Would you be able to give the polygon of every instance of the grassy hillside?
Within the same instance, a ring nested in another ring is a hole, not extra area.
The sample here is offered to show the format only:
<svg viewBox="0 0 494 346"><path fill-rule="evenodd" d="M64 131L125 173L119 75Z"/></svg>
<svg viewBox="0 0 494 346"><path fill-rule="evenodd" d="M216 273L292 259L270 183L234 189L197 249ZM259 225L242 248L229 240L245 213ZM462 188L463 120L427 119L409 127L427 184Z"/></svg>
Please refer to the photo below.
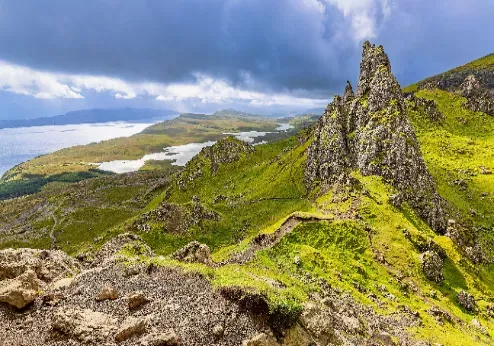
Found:
<svg viewBox="0 0 494 346"><path fill-rule="evenodd" d="M171 171L160 171L159 173L151 172L144 172L122 175L111 175L82 181L78 183L58 182L52 182L46 185L41 192L30 196L0 202L0 248L17 247L28 247L48 249L53 246L58 247L71 254L75 254L88 248L108 230L120 224L124 221L143 212L147 206L168 184L168 177Z"/></svg>
<svg viewBox="0 0 494 346"><path fill-rule="evenodd" d="M494 117L478 112L472 112L464 107L466 99L449 92L438 90L422 90L415 95L436 101L439 108L445 118L438 122L431 122L421 113L410 110L409 114L412 120L420 142L424 158L430 170L436 181L439 193L451 203L461 215L461 219L466 220L476 227L484 239L491 244L494 236L494 215L492 207L494 203L494 152Z"/></svg>
<svg viewBox="0 0 494 346"><path fill-rule="evenodd" d="M492 339L470 323L474 317L488 330L494 330L494 324L485 311L494 299L494 267L488 265L474 266L462 257L450 238L436 234L408 208L397 209L387 201L394 190L378 177L363 177L354 171L352 186L340 186L316 199L307 196L303 182L306 142L301 144L293 137L275 143L257 146L252 154L243 154L237 162L221 165L215 173L210 169L208 156L197 156L175 180L159 183L155 190L148 191L149 181L136 182L137 175L101 178L65 187L53 186L38 196L4 202L2 206L2 229L11 229L9 237L2 236L2 246L23 246L46 247L50 245L49 231L53 228L55 215L58 221L54 233L61 248L73 254L98 246L116 234L127 231L138 233L158 254L167 256L193 239L211 246L217 267L200 264L185 264L167 257L148 259L156 265L180 267L187 271L200 271L217 287L239 287L266 298L271 310L289 319L298 315L305 303L320 292L325 282L381 315L391 315L405 308L418 313L421 323L407 331L414 337L447 345L489 345ZM461 107L461 100L451 99L452 95L440 92L430 92L421 96L437 99L446 117L442 123L431 123L420 110L411 114L427 164L438 183L440 193L472 223L492 228L492 175L479 175L480 165L492 170L493 120L481 114L466 114ZM430 239L445 250L444 282L438 285L426 279L421 270L420 245ZM185 227L149 221L149 229L141 231L135 227L140 214L160 207L164 202L170 212L167 219L180 222L184 213L198 221ZM460 290L466 290L476 298L479 312L474 314L459 307L456 296ZM289 219L298 220L277 241L264 248L255 244L260 234L277 235ZM185 189L178 184L179 176L196 176L199 161L205 163L201 176L188 182ZM468 178L467 190L460 190L450 179ZM26 210L39 210L47 208L44 219L37 216L39 212L27 215ZM434 317L430 312L433 307L451 317ZM10 225L17 223L37 230L20 231ZM245 254L254 249L244 262L238 260L238 254ZM126 254L131 262L137 260L130 249ZM216 218L204 218L205 213L215 213ZM476 207L477 215L470 215L470 207ZM42 207L47 198L49 207ZM24 210L18 210L21 204L26 206ZM84 190L89 194L81 199ZM149 261L141 256L138 261Z"/></svg>
<svg viewBox="0 0 494 346"><path fill-rule="evenodd" d="M474 75L478 81L480 81L481 86L489 90L494 90L494 53L493 53L450 70L428 78L413 84L403 89L404 92L411 93L416 92L420 89L427 88L425 89L437 88L449 91L457 91L461 84L467 76Z"/></svg>
<svg viewBox="0 0 494 346"><path fill-rule="evenodd" d="M486 56L473 61L461 66L454 69L453 70L453 71L458 70L470 69L483 70L493 70L494 68L494 53Z"/></svg>
<svg viewBox="0 0 494 346"><path fill-rule="evenodd" d="M126 138L118 138L97 143L66 148L50 154L40 156L16 166L5 173L0 180L0 200L39 192L43 186L52 181L79 181L106 173L97 170L98 163L115 160L138 159L147 154L161 152L166 147L194 143L199 143L226 137L225 133L248 131L273 131L278 126L276 120L234 111L225 110L212 115L196 114L184 114L172 120L166 121L150 126L140 133ZM142 170L160 170L165 169L170 165L170 161L164 162L153 161L146 163ZM282 137L286 137L288 133L274 133L268 135L264 140L271 140Z"/></svg>

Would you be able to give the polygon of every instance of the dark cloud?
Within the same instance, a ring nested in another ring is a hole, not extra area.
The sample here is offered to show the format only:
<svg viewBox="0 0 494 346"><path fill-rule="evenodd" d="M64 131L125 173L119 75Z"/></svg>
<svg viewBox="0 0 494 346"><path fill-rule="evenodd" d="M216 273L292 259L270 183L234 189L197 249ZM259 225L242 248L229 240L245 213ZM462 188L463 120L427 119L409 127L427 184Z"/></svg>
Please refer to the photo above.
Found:
<svg viewBox="0 0 494 346"><path fill-rule="evenodd" d="M433 1L423 0L402 0L397 2L393 12L376 41L385 46L386 50L390 56L394 72L399 80L404 85L408 85L433 75L443 72L494 52L494 0L437 0Z"/></svg>
<svg viewBox="0 0 494 346"><path fill-rule="evenodd" d="M74 73L98 74L116 76L129 80L151 80L165 83L190 80L193 72L200 72L238 84L246 83L245 74L252 76L255 83L252 87L265 90L298 89L328 90L335 84L340 85L348 73L347 59L350 55L354 60L359 47L349 40L350 34L342 35L341 23L343 19L338 11L330 9L323 13L299 0L251 0L247 1L227 0L173 0L161 1L143 0L67 1L63 0L41 1L5 1L0 4L0 58L30 67Z"/></svg>
<svg viewBox="0 0 494 346"><path fill-rule="evenodd" d="M334 5L355 3L359 0L318 0L326 5L323 11L319 11L316 0L98 0L77 1L57 0L44 1L32 0L21 1L0 0L0 59L37 69L75 74L103 75L121 78L128 81L155 81L165 83L194 81L194 73L202 73L243 88L267 93L289 91L296 96L311 98L329 98L333 92L341 93L347 79L356 81L361 43L356 40L351 16L344 16ZM405 85L494 51L494 0L398 0L394 1L374 0L375 7L372 15L376 28L374 42L384 44L400 82ZM390 15L385 19L383 7L376 4L391 3ZM98 100L88 98L83 102L96 106L105 106ZM84 101L65 101L79 104Z"/></svg>

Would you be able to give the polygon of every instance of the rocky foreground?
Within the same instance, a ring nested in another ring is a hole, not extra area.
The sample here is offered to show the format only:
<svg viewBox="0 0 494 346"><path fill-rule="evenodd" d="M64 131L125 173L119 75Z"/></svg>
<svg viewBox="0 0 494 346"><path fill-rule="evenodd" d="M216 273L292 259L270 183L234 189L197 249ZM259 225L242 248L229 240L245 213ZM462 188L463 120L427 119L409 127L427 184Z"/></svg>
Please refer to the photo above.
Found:
<svg viewBox="0 0 494 346"><path fill-rule="evenodd" d="M127 345L202 345L210 344L227 345L241 344L243 340L269 330L265 320L241 311L240 306L223 297L219 292L215 292L206 279L196 274L187 274L177 269L163 268L142 264L130 265L121 263L117 254L125 246L135 247L143 255L152 255L151 250L132 236L120 236L109 243L91 260L75 261L59 251L42 251L25 249L4 251L0 253L0 271L2 280L0 284L0 301L6 304L0 306L0 339L4 345L76 345L80 344Z"/></svg>
<svg viewBox="0 0 494 346"><path fill-rule="evenodd" d="M153 259L152 251L135 236L125 234L113 239L91 258L82 256L76 261L60 251L35 250L27 249L0 251L0 319L0 339L3 345L154 345L258 345L271 346L282 345L340 345L344 344L395 345L392 337L397 338L405 345L427 345L409 340L403 329L420 324L418 314L406 308L394 315L382 316L352 300L350 296L332 289L327 282L325 291L309 303L296 321L284 320L285 316L270 314L269 309L262 297L235 287L215 290L204 276L196 273L187 273L177 268L157 266L151 261L129 263L123 252L132 248L138 255Z"/></svg>

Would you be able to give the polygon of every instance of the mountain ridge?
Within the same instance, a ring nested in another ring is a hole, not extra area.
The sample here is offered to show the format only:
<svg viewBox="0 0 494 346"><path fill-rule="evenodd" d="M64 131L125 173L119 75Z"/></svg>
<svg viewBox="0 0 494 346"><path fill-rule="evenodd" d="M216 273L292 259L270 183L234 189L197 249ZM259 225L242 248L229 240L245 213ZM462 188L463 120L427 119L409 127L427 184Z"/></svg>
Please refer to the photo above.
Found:
<svg viewBox="0 0 494 346"><path fill-rule="evenodd" d="M39 126L56 125L67 125L89 123L98 123L120 121L129 121L148 120L154 118L160 118L167 117L178 114L176 111L164 109L140 108L134 108L126 107L124 108L96 108L71 111L64 114L50 117L45 117L29 119L13 120L0 120L0 128L13 128Z"/></svg>

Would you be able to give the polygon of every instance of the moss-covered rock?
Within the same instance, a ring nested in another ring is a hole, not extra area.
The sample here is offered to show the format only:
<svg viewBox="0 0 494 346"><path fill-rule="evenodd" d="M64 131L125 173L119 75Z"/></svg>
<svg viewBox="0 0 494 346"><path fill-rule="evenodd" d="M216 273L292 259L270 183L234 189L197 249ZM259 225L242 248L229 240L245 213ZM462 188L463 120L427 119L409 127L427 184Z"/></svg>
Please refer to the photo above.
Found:
<svg viewBox="0 0 494 346"><path fill-rule="evenodd" d="M443 260L436 252L432 251L427 251L421 255L422 265L422 269L425 276L430 280L439 283L441 283L444 279L442 271L443 269Z"/></svg>
<svg viewBox="0 0 494 346"><path fill-rule="evenodd" d="M391 71L391 64L382 47L376 47L367 42L364 45L357 92L355 98L348 84L343 98L336 96L333 102L329 104L315 128L312 142L307 154L305 180L308 189L312 190L320 184L324 193L336 181L345 181L349 171L358 170L365 175L378 175L383 177L393 185L398 191L393 200L395 205L399 207L404 201L412 206L423 219L435 230L442 233L446 230L446 220L443 201L436 191L434 183L422 157L418 142L409 119L401 88Z"/></svg>

